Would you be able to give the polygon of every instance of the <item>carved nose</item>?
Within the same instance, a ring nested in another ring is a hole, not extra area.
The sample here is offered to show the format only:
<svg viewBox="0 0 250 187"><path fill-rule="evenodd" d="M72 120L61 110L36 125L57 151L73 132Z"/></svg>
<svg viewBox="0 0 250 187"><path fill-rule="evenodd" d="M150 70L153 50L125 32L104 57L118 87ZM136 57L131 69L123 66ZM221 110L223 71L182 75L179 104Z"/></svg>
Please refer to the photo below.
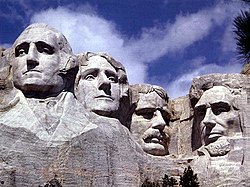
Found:
<svg viewBox="0 0 250 187"><path fill-rule="evenodd" d="M163 130L165 127L166 123L162 116L161 112L158 110L156 110L155 113L154 120L152 124L152 128L159 129L159 130Z"/></svg>
<svg viewBox="0 0 250 187"><path fill-rule="evenodd" d="M216 117L212 111L211 108L207 108L205 116L203 120L204 125L209 128L213 128L216 124L215 119Z"/></svg>
<svg viewBox="0 0 250 187"><path fill-rule="evenodd" d="M35 68L38 64L39 66L38 57L38 52L34 43L31 43L29 49L27 56L27 68L28 70L31 69Z"/></svg>
<svg viewBox="0 0 250 187"><path fill-rule="evenodd" d="M100 75L98 81L98 86L99 90L110 90L111 86L110 82L108 78L105 74L100 73Z"/></svg>

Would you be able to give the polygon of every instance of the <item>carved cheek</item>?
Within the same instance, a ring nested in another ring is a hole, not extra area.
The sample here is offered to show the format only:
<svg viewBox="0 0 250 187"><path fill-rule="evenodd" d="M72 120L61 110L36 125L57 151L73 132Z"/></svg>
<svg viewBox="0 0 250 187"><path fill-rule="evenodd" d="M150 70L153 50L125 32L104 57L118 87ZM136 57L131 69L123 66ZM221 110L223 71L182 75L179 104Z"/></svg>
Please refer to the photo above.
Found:
<svg viewBox="0 0 250 187"><path fill-rule="evenodd" d="M220 125L221 130L224 129L224 131L228 131L227 130L229 127L230 121L235 118L231 118L230 113L223 113L223 114L216 116L216 121L215 119L216 124Z"/></svg>
<svg viewBox="0 0 250 187"><path fill-rule="evenodd" d="M148 120L139 115L133 114L132 121L131 133L132 132L136 132L140 134L142 136L145 132L146 131L150 128L152 123L150 123L152 122Z"/></svg>

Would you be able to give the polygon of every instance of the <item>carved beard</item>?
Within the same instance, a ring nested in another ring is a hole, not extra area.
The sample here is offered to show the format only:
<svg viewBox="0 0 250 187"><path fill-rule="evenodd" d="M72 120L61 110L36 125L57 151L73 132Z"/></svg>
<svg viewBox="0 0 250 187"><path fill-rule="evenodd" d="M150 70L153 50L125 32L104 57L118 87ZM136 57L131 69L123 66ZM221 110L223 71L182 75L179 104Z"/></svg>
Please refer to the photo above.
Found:
<svg viewBox="0 0 250 187"><path fill-rule="evenodd" d="M226 155L231 149L230 148L230 144L226 137L221 137L223 138L220 138L216 141L213 143L208 144L210 145L205 146L205 148L209 153L211 157L222 156Z"/></svg>

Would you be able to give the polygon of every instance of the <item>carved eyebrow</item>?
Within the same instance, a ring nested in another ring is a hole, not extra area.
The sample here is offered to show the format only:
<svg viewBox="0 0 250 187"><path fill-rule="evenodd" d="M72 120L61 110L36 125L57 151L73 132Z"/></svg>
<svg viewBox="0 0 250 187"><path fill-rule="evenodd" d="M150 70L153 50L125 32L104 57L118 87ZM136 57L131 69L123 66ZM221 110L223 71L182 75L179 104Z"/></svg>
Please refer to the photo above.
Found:
<svg viewBox="0 0 250 187"><path fill-rule="evenodd" d="M116 82L118 82L118 77L117 73L111 70L105 70L105 75L106 73L107 77L113 76L114 77Z"/></svg>
<svg viewBox="0 0 250 187"><path fill-rule="evenodd" d="M144 108L135 109L135 113L137 114L141 114L151 112L153 112L157 109L149 107L148 108L146 107Z"/></svg>
<svg viewBox="0 0 250 187"><path fill-rule="evenodd" d="M88 75L91 74L95 75L96 76L98 74L99 70L98 68L90 68L92 69L88 69L81 72L81 77L84 78Z"/></svg>
<svg viewBox="0 0 250 187"><path fill-rule="evenodd" d="M222 107L230 109L230 104L229 103L220 101L220 102L213 103L212 102L211 107L214 108Z"/></svg>
<svg viewBox="0 0 250 187"><path fill-rule="evenodd" d="M18 44L15 48L15 49L19 49L23 47L24 46L29 46L29 43L28 42L24 42L20 44Z"/></svg>
<svg viewBox="0 0 250 187"><path fill-rule="evenodd" d="M48 50L47 52L46 50L46 53L51 54L53 54L55 49L53 46L53 45L47 43L42 41L39 41L35 43L36 47L39 52L45 52L44 49L45 48L49 49Z"/></svg>
<svg viewBox="0 0 250 187"><path fill-rule="evenodd" d="M115 76L117 76L117 73L115 71L109 70L105 70L105 73L108 74Z"/></svg>

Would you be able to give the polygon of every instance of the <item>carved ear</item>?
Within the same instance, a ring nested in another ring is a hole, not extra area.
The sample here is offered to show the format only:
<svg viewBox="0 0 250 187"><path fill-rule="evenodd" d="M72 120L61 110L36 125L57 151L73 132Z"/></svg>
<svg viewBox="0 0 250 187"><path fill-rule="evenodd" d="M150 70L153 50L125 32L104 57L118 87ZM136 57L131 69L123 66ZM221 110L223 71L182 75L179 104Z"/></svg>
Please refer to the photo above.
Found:
<svg viewBox="0 0 250 187"><path fill-rule="evenodd" d="M63 68L62 66L61 71L66 71L66 72L71 69L76 68L74 67L78 66L78 64L75 56L73 55L71 55L67 57L67 59L66 64L63 64Z"/></svg>

